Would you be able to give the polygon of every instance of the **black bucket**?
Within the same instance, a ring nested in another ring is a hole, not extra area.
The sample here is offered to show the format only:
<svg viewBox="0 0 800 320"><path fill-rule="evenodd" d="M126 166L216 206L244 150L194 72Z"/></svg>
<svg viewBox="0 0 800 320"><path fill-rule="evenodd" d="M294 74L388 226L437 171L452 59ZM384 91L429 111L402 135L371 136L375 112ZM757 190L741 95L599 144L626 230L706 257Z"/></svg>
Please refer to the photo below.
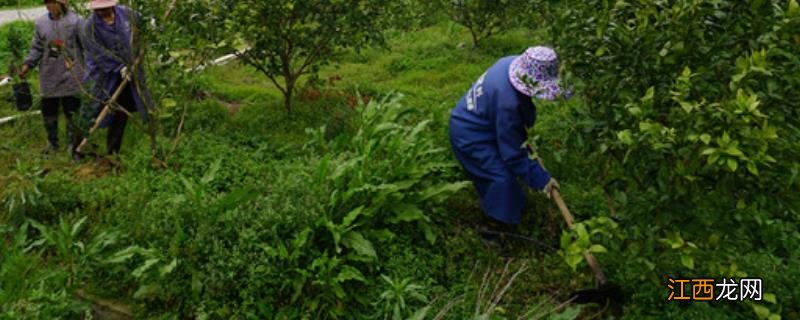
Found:
<svg viewBox="0 0 800 320"><path fill-rule="evenodd" d="M13 84L13 93L17 110L22 111L26 111L30 109L33 104L31 92L29 84L30 83L24 82Z"/></svg>

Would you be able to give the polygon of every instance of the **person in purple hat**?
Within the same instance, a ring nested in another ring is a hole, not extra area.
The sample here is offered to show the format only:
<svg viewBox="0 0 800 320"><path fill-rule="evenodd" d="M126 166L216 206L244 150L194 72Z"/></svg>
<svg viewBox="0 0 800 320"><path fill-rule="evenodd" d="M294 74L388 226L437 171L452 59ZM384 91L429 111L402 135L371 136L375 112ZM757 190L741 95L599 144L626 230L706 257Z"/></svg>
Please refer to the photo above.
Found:
<svg viewBox="0 0 800 320"><path fill-rule="evenodd" d="M145 85L145 77L140 56L135 46L136 34L142 18L139 13L127 7L118 4L116 0L92 0L88 8L94 11L87 19L82 31L88 78L92 84L92 93L96 102L96 112L100 113L100 106L110 99L125 78L129 80L116 101L118 108L102 121L103 127L108 127L107 150L109 154L115 154L119 152L129 113L138 112L143 121L147 121L147 106L152 105L149 92Z"/></svg>
<svg viewBox="0 0 800 320"><path fill-rule="evenodd" d="M513 230L520 220L526 196L517 180L521 179L533 189L544 192L548 196L559 187L557 182L538 161L530 158L526 130L534 125L536 114L533 99L553 100L563 95L558 78L559 62L554 49L538 46L529 48L521 55L501 58L480 77L460 100L452 111L449 123L449 135L454 154L473 182L480 197L480 206L487 216L487 223L480 231L483 243L494 248L500 244L501 234Z"/></svg>

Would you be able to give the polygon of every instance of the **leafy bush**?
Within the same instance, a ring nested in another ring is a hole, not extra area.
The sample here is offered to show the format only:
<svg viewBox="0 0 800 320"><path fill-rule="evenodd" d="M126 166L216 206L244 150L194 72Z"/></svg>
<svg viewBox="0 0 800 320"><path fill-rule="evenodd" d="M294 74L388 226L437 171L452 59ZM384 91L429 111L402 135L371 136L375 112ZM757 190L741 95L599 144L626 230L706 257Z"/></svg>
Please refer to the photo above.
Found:
<svg viewBox="0 0 800 320"><path fill-rule="evenodd" d="M335 318L374 314L375 310L394 311L383 304L373 305L370 298L382 280L384 246L395 246L398 239L411 237L422 243L437 241L437 231L431 221L444 210L442 202L465 186L463 182L455 182L454 166L447 149L438 146L429 121L416 121L427 116L399 103L398 97L372 101L358 108L354 130L328 137L325 127L310 130L311 140L298 156L286 158L266 153L272 146L265 142L242 143L241 136L192 135L173 161L182 165L176 173L154 174L149 182L140 181L123 186L112 182L107 188L111 194L123 194L133 199L144 197L153 190L160 191L133 214L118 214L113 217L137 231L130 235L130 245L107 258L96 274L116 281L123 288L132 288L134 300L148 312L174 312L182 316L235 317L310 317ZM386 304L399 306L398 296L386 296ZM201 147L200 143L215 152L198 154L191 151ZM427 301L416 296L409 303L419 305ZM121 206L118 212L133 212Z"/></svg>
<svg viewBox="0 0 800 320"><path fill-rule="evenodd" d="M22 64L23 60L27 53L30 46L30 42L34 29L33 23L28 21L15 21L0 26L0 72L6 72L10 75L16 75L16 68Z"/></svg>
<svg viewBox="0 0 800 320"><path fill-rule="evenodd" d="M46 200L43 196L41 189L44 179L44 171L38 167L23 163L17 159L16 166L12 172L2 178L2 183L4 187L2 195L3 204L6 214L0 217L5 221L12 221L19 222L25 213L33 213L37 207L45 205Z"/></svg>
<svg viewBox="0 0 800 320"><path fill-rule="evenodd" d="M797 177L798 167L797 95L792 92L800 80L800 51L795 32L800 24L800 11L796 1L710 2L684 1L654 2L588 1L577 4L550 4L540 11L541 22L562 58L566 78L574 80L583 96L561 114L563 138L543 138L545 147L563 156L565 150L581 150L582 157L563 158L555 171L570 172L587 184L601 184L606 205L592 210L626 225L617 236L630 242L622 245L608 242L614 249L634 252L629 262L661 275L677 274L680 269L703 275L757 275L755 269L741 271L733 257L742 251L798 253L789 247L796 239L765 248L759 244L767 238L768 228L751 226L776 225L787 234L796 234L796 227L784 221L798 221ZM777 283L797 283L800 279L786 273ZM780 297L790 293L792 286L775 285ZM787 296L780 306L797 306L797 300ZM619 275L631 281L632 269ZM661 279L652 278L653 290L662 283ZM761 316L763 306L754 306L753 310ZM737 234L740 240L729 239L726 233ZM641 255L661 257L656 261ZM654 252L652 245L665 249ZM576 168L592 168L579 173ZM707 252L715 250L715 259Z"/></svg>
<svg viewBox="0 0 800 320"><path fill-rule="evenodd" d="M623 164L630 181L640 188L645 187L645 177L657 177L657 188L673 201L701 194L705 188L735 187L742 200L754 201L759 191L769 190L783 195L794 183L791 173L797 170L797 155L787 138L797 134L791 128L797 125L794 107L799 100L787 90L797 84L798 60L788 58L799 53L791 31L799 22L800 17L789 8L779 6L779 2L748 5L740 2L727 2L717 5L684 1L640 4L597 1L563 9L553 22L554 41L563 55L565 68L583 82L584 101L591 105L584 110L584 138L600 139L598 152L606 153L616 162Z"/></svg>
<svg viewBox="0 0 800 320"><path fill-rule="evenodd" d="M28 237L30 224L24 223L18 229L4 224L0 224L0 241L4 242L3 249L0 253L0 318L7 319L30 319L79 317L88 311L86 304L75 299L68 284L66 272L60 269L48 265L42 257L42 253L38 248L44 241L39 240L34 241Z"/></svg>

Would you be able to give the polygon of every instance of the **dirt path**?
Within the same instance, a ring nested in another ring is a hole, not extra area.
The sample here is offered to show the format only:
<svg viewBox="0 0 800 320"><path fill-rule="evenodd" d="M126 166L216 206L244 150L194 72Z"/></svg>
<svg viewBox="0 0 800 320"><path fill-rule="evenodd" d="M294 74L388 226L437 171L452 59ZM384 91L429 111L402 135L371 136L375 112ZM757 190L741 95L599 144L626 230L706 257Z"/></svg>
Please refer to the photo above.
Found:
<svg viewBox="0 0 800 320"><path fill-rule="evenodd" d="M0 25L10 22L21 20L34 20L38 17L46 13L46 8L42 6L42 7L33 8L25 9L18 9L0 10Z"/></svg>

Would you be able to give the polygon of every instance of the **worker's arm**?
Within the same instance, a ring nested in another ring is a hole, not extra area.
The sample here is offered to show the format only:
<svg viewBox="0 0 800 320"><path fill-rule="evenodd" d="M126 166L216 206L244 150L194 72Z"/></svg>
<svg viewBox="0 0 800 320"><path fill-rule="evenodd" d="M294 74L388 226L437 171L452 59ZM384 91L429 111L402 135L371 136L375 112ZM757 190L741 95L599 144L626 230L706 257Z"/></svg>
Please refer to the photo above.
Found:
<svg viewBox="0 0 800 320"><path fill-rule="evenodd" d="M523 119L517 108L499 106L496 114L495 125L499 152L506 166L517 176L523 178L528 185L535 190L540 191L544 189L551 177L549 173L542 167L540 163L529 158L527 149L525 143L527 139L527 135Z"/></svg>
<svg viewBox="0 0 800 320"><path fill-rule="evenodd" d="M94 26L91 17L86 22L84 29L82 33L81 43L84 49L84 58L87 69L87 73L91 78L98 73L110 74L113 73L119 73L124 66L115 55L115 53L101 45L100 40L95 37Z"/></svg>
<svg viewBox="0 0 800 320"><path fill-rule="evenodd" d="M33 35L31 43L31 47L29 53L24 62L21 70L19 75L24 78L29 70L29 69L34 68L39 64L42 58L44 51L44 45L45 39L39 32L38 26Z"/></svg>

